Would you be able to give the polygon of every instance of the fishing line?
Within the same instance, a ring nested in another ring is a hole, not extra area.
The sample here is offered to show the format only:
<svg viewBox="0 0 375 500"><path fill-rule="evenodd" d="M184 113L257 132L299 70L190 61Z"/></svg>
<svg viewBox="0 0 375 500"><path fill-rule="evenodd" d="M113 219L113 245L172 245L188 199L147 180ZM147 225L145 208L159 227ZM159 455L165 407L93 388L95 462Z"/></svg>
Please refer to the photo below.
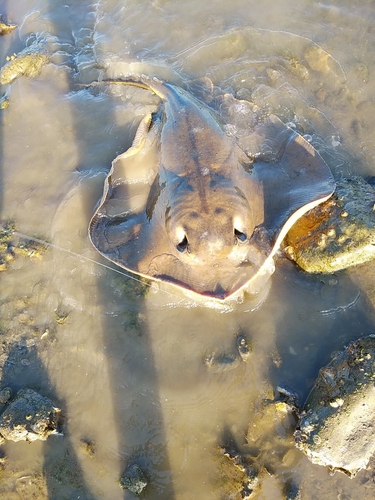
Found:
<svg viewBox="0 0 375 500"><path fill-rule="evenodd" d="M60 251L65 252L80 259L96 264L114 272L124 276L137 282L150 288L152 287L152 284L148 283L137 278L131 275L100 262L96 260L80 254L68 249L61 247L57 245L25 234L17 231L12 231L12 234L20 238L36 242L37 243L48 246ZM159 289L160 291L166 294L176 298L181 298L174 294L166 290Z"/></svg>

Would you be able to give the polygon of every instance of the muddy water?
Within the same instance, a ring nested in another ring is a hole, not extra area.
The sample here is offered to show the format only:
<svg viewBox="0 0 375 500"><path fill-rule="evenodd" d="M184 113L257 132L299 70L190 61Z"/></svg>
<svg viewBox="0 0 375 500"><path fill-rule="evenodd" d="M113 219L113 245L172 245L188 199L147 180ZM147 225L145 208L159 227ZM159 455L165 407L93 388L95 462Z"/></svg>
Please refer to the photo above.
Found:
<svg viewBox="0 0 375 500"><path fill-rule="evenodd" d="M351 174L374 175L374 19L373 2L261 2L238 0L231 2L114 1L1 0L0 13L20 28L0 40L1 61L38 39L45 43L52 59L36 79L20 78L1 90L9 94L10 106L1 112L1 220L14 220L19 232L45 239L55 245L40 257L17 257L1 276L0 324L2 345L0 386L32 387L53 398L64 413L64 436L52 436L44 443L7 443L0 452L6 457L0 485L1 498L106 499L134 498L134 494L121 491L117 481L127 466L137 462L150 480L144 499L229 499L223 488L216 447L230 447L245 452L248 427L259 418L259 409L277 386L290 387L303 402L321 366L350 340L373 331L372 292L360 273L344 272L331 276L307 276L280 257L267 299L258 310L255 303L247 300L230 310L214 309L192 303L172 290L156 290L83 258L102 262L88 242L87 228L112 159L129 146L141 117L158 101L143 91L116 88L93 92L75 85L104 77L115 77L131 73L155 75L197 91L196 79L209 76L217 93L230 92L278 115L314 143L336 176ZM264 474L258 499L282 498L286 483L300 486L302 498L374 498L375 486L372 470L362 472L353 480L309 463L298 451L276 455L278 435L272 424L261 429L263 448L258 450L270 473ZM241 334L253 348L246 363L239 358L236 343Z"/></svg>

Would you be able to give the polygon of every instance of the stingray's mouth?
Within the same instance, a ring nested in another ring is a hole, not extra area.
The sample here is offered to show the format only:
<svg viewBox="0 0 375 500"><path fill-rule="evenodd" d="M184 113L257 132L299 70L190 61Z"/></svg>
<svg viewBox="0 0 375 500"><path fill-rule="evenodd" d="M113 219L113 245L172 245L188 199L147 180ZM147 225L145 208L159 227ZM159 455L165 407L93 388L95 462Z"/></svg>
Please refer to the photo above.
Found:
<svg viewBox="0 0 375 500"><path fill-rule="evenodd" d="M231 296L257 276L267 257L257 255L234 265L227 259L213 260L203 265L190 266L187 270L186 264L172 254L163 254L154 258L151 262L146 274L156 280L167 282L199 295L224 300Z"/></svg>

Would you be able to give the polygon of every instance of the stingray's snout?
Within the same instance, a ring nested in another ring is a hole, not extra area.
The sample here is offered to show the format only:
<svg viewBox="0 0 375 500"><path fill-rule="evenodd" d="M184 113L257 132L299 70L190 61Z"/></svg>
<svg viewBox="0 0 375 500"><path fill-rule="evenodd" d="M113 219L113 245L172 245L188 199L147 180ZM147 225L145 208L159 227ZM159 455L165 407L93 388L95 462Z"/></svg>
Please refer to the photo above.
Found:
<svg viewBox="0 0 375 500"><path fill-rule="evenodd" d="M242 260L247 251L248 238L247 234L241 226L241 230L234 227L211 227L207 230L195 231L191 228L188 230L181 229L178 234L179 238L176 247L182 258L184 254L189 260L199 264L205 264L210 265L214 262L225 259L236 260Z"/></svg>
<svg viewBox="0 0 375 500"><path fill-rule="evenodd" d="M166 215L166 226L170 241L179 254L179 259L188 263L193 263L211 266L212 262L229 259L237 265L245 256L254 228L254 224L252 210L246 200L239 196L236 190L226 189L219 200L217 191L208 193L206 211L202 207L199 211L199 199L187 197L188 201L172 207Z"/></svg>

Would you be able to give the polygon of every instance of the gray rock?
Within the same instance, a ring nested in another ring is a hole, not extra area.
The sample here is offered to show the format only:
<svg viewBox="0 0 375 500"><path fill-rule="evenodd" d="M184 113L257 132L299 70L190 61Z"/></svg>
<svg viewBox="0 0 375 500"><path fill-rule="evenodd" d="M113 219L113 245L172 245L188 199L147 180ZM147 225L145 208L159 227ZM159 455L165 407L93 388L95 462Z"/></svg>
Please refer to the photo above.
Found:
<svg viewBox="0 0 375 500"><path fill-rule="evenodd" d="M0 432L1 436L8 440L15 441L25 441L46 440L49 435L53 433L57 433L57 427L60 410L54 406L52 402L49 398L42 396L33 390L29 389L23 389L19 391L14 399L0 416Z"/></svg>
<svg viewBox="0 0 375 500"><path fill-rule="evenodd" d="M374 429L375 423L375 335L370 335L353 342L343 351L337 354L328 366L321 369L314 387L309 395L299 419L299 428L295 433L296 446L305 453L312 462L324 466L328 466L333 470L339 470L352 477L361 469L365 468L370 458L375 451Z"/></svg>
<svg viewBox="0 0 375 500"><path fill-rule="evenodd" d="M123 489L127 489L137 495L141 494L148 484L144 474L141 468L136 464L129 466L123 474L120 479L120 485Z"/></svg>
<svg viewBox="0 0 375 500"><path fill-rule="evenodd" d="M375 258L375 188L360 177L354 177L349 179L343 179L337 182L336 190L333 196L327 201L311 210L295 223L285 238L285 253L304 270L311 273L331 273L355 265L361 264Z"/></svg>

